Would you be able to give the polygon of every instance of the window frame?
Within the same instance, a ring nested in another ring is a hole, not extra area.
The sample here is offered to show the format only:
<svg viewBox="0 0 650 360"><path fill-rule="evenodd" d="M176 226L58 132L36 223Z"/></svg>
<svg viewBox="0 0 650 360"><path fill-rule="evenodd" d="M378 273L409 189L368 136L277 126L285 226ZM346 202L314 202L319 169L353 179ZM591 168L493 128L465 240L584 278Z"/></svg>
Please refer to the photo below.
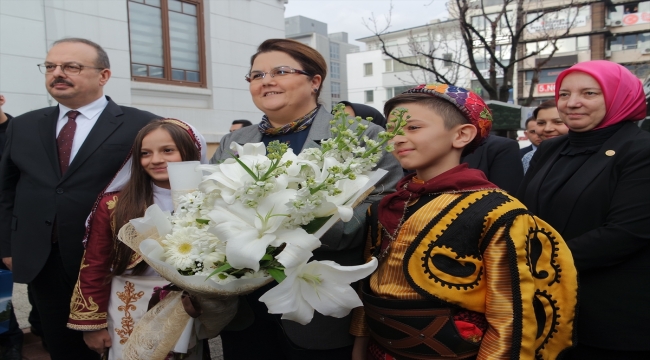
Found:
<svg viewBox="0 0 650 360"><path fill-rule="evenodd" d="M365 90L364 93L364 103L374 103L374 90Z"/></svg>
<svg viewBox="0 0 650 360"><path fill-rule="evenodd" d="M330 86L331 90L330 92L331 94L331 98L334 99L341 99L341 83L336 81L332 81Z"/></svg>
<svg viewBox="0 0 650 360"><path fill-rule="evenodd" d="M340 63L336 61L331 61L330 64L331 70L330 68L331 79L335 79L339 80L341 78ZM336 72L335 70L336 68Z"/></svg>
<svg viewBox="0 0 650 360"><path fill-rule="evenodd" d="M330 44L330 59L336 60L340 60L340 46L338 43L332 42Z"/></svg>
<svg viewBox="0 0 650 360"><path fill-rule="evenodd" d="M371 62L369 63L365 63L363 64L364 68L364 76L373 76L374 69L373 68L373 63ZM370 71L368 73L368 69L369 67Z"/></svg>
<svg viewBox="0 0 650 360"><path fill-rule="evenodd" d="M206 56L204 14L204 7L203 0L178 0L178 1L191 4L196 5L197 9L196 17L197 21L198 50L199 64L199 82L195 82L184 80L172 80L172 74L171 47L168 0L160 0L162 31L163 53L163 77L161 78L138 76L133 75L133 64L150 65L146 64L134 63L132 60L131 37L131 23L129 7L129 3L133 2L144 5L151 6L144 1L132 0L127 0L127 18L129 42L129 69L130 77L132 81L144 82L202 88L207 88L207 69Z"/></svg>

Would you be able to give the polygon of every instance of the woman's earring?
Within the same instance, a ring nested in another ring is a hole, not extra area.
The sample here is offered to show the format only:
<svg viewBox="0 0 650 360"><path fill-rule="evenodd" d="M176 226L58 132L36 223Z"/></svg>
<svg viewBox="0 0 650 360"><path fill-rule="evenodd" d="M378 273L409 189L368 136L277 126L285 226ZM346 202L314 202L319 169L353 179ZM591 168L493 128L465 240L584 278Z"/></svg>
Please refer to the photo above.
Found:
<svg viewBox="0 0 650 360"><path fill-rule="evenodd" d="M318 88L314 88L313 91L316 93L318 90Z"/></svg>

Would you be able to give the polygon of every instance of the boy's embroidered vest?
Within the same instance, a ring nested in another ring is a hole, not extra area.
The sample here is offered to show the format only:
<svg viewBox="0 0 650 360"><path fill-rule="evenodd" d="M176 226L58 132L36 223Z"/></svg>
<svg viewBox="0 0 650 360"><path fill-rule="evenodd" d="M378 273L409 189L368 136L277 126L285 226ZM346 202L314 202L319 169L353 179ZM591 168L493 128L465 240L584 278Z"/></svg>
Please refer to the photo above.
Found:
<svg viewBox="0 0 650 360"><path fill-rule="evenodd" d="M559 235L544 222L532 216L522 204L500 191L491 190L461 193L430 220L424 228L401 231L395 237L410 244L403 258L403 272L410 286L426 300L400 300L384 299L373 295L367 280L363 289L363 299L366 318L372 338L398 359L428 360L441 359L466 359L478 355L480 345L463 339L454 325L453 315L460 308L485 314L487 288L483 255L497 231L503 229L507 242L508 264L503 265L510 268L513 298L514 316L512 354L518 354L524 340L532 343L523 347L537 349L535 354L542 360L550 357L537 351L556 353L571 345L575 301L567 293L567 306L560 311L557 301L551 300L550 293L559 289L560 265L558 261L558 242L554 240ZM387 235L377 220L378 202L370 207L370 232L373 256L378 257L382 250L382 239ZM559 344L548 344L558 330L560 312L569 323L557 337L569 339ZM535 288L530 293L531 301L523 300L520 279L529 285L531 274ZM403 225L427 211L430 201L405 220ZM523 337L523 329L530 326L538 329L536 338ZM511 232L520 237L512 242ZM515 224L515 218L522 216ZM572 265L570 271L575 274Z"/></svg>

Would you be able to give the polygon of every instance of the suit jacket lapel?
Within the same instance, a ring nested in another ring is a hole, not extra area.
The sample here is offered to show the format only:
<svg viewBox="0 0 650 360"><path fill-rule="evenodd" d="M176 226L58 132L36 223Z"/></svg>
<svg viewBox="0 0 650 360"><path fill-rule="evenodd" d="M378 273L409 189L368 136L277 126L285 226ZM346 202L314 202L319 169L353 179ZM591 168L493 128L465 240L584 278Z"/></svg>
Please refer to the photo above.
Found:
<svg viewBox="0 0 650 360"><path fill-rule="evenodd" d="M562 216L555 227L557 231L561 233L564 231L571 214L576 203L575 199L579 198L581 194L599 175L615 158L620 152L621 147L626 146L625 139L629 139L633 136L634 132L639 130L636 124L630 123L619 130L607 140L597 152L590 157L567 182L560 190L556 196L556 205L553 207L559 209L567 216ZM614 151L613 155L610 151Z"/></svg>
<svg viewBox="0 0 650 360"><path fill-rule="evenodd" d="M524 195L524 201L528 209L534 213L539 215L538 202L538 197L543 196L540 191L541 186L549 171L552 166L557 160L561 151L565 148L568 143L568 137L565 136L562 142L545 157L540 158L536 161L543 163L537 172L533 175Z"/></svg>
<svg viewBox="0 0 650 360"><path fill-rule="evenodd" d="M63 176L62 181L68 177L78 169L99 146L118 128L123 121L119 118L123 113L120 107L109 98L108 97L109 102L104 110L101 114L77 153L74 158L65 174Z"/></svg>
<svg viewBox="0 0 650 360"><path fill-rule="evenodd" d="M58 148L56 142L56 128L59 112L59 107L57 106L51 108L51 112L44 113L44 118L39 123L39 131L42 143L55 173L60 179L61 175L58 154Z"/></svg>
<svg viewBox="0 0 650 360"><path fill-rule="evenodd" d="M315 118L310 127L308 135L302 149L319 147L318 141L330 138L332 136L330 131L331 125L329 122L332 118L332 115L329 113L321 106L317 113Z"/></svg>

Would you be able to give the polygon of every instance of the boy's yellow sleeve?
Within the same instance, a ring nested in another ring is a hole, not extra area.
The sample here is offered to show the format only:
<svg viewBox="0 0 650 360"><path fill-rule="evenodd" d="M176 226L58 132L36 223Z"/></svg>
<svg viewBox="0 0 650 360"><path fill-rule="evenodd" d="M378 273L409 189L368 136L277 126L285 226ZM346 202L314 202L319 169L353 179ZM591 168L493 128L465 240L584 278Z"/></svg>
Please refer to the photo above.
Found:
<svg viewBox="0 0 650 360"><path fill-rule="evenodd" d="M486 277L486 309L485 314L489 326L483 338L477 359L508 359L512 358L529 359L555 359L561 351L573 344L573 325L577 300L577 275L570 252L560 235L546 223L537 217L527 214L522 214L513 219L511 223L502 226L486 241L490 241L483 254Z"/></svg>

